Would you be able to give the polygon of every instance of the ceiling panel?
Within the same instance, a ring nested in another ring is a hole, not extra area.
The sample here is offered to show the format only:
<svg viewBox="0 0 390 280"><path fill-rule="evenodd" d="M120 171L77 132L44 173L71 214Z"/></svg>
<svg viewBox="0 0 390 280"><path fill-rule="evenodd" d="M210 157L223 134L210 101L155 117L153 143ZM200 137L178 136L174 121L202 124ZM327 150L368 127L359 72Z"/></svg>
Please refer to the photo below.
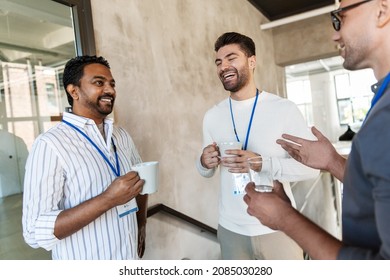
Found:
<svg viewBox="0 0 390 280"><path fill-rule="evenodd" d="M335 0L248 0L251 4L255 6L259 11L271 21L277 20L286 17L309 11L316 9L322 8L330 5L335 4Z"/></svg>
<svg viewBox="0 0 390 280"><path fill-rule="evenodd" d="M333 71L343 69L343 63L344 59L340 56L336 56L334 57L321 59L313 61L301 63L300 64L290 65L285 67L285 71L287 80L315 74Z"/></svg>

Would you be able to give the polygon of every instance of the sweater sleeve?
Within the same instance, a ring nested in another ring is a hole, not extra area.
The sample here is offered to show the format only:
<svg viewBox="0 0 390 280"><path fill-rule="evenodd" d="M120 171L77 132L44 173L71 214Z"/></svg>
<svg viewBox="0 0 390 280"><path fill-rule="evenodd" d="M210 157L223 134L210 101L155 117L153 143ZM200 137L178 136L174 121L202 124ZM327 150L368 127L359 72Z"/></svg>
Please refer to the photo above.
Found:
<svg viewBox="0 0 390 280"><path fill-rule="evenodd" d="M275 180L286 182L293 182L306 180L314 178L319 175L320 171L306 166L298 162L292 158L286 158L272 157L272 164L274 176Z"/></svg>
<svg viewBox="0 0 390 280"><path fill-rule="evenodd" d="M212 177L214 175L216 168L212 169L208 169L202 166L201 162L200 161L200 156L199 156L197 161L196 162L196 166L198 171L201 176L208 178Z"/></svg>
<svg viewBox="0 0 390 280"><path fill-rule="evenodd" d="M209 112L207 112L204 117L203 120L203 144L202 149L203 149L214 142L214 141L210 133L207 124L208 126L208 118ZM209 178L213 176L215 174L216 168L210 169L208 169L202 166L201 161L201 155L197 158L196 163L196 167L200 175L204 177Z"/></svg>

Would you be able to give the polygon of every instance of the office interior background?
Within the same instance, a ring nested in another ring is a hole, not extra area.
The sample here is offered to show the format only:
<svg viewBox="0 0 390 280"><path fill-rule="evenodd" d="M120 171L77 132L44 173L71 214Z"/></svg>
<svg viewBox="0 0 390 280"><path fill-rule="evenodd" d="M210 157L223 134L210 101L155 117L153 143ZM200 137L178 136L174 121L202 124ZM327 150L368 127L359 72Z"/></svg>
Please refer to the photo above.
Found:
<svg viewBox="0 0 390 280"><path fill-rule="evenodd" d="M338 7L338 1L214 0L93 0L0 0L0 251L0 259L50 259L50 252L30 248L24 243L21 231L21 217L24 165L34 139L61 120L61 115L68 103L62 85L62 72L66 61L78 54L95 54L103 56L108 60L117 83L117 98L112 116L117 124L124 127L132 136L143 160L160 162L160 184L158 192L149 196L150 211L147 226L147 241L145 259L220 259L219 248L215 235L218 219L218 176L208 179L201 177L194 166L202 150L202 117L209 108L227 96L217 76L214 61L214 43L218 36L227 31L240 32L254 39L257 50L256 82L259 88L292 100L298 105L309 126L314 125L332 140L341 153L348 157L350 141L339 142L338 138L350 126L356 133L369 107L371 96L370 85L376 82L370 69L352 72L344 70L335 43L331 41L332 29L329 12ZM315 180L294 183L293 190L299 210L340 239L340 206L342 195L342 184L326 172L322 172Z"/></svg>

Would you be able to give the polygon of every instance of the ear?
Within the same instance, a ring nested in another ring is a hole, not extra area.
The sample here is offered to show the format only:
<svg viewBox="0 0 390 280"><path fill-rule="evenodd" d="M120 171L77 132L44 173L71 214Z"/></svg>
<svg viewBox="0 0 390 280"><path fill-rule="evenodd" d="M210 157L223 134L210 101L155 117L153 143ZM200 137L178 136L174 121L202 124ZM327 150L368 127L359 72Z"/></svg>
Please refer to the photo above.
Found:
<svg viewBox="0 0 390 280"><path fill-rule="evenodd" d="M255 69L256 65L256 56L254 55L248 58L249 67L252 69Z"/></svg>
<svg viewBox="0 0 390 280"><path fill-rule="evenodd" d="M385 25L389 23L390 19L390 0L380 0L378 4L377 17L378 21L377 22L377 26L380 28L384 27Z"/></svg>
<svg viewBox="0 0 390 280"><path fill-rule="evenodd" d="M71 95L74 100L75 100L79 99L78 88L78 87L72 84L69 84L66 89L69 94Z"/></svg>

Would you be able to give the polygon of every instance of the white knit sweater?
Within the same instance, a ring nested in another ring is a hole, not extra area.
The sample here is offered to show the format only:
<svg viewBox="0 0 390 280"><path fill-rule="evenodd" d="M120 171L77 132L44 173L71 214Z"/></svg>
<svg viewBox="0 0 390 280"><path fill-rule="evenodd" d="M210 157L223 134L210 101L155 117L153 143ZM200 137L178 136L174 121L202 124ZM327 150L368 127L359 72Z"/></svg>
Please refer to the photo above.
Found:
<svg viewBox="0 0 390 280"><path fill-rule="evenodd" d="M295 206L289 182L305 180L318 176L319 171L305 166L291 158L276 142L282 134L286 133L309 139L315 139L296 105L291 101L263 91L259 95L250 133L247 150L252 151L264 156L272 157L274 178L282 182L287 193ZM234 180L225 167L219 168L221 188L219 203L219 224L231 231L244 235L252 236L266 234L274 231L264 226L258 220L247 213L247 206L243 200L243 194L238 195L233 193ZM229 99L225 99L207 112L204 117L203 124L203 148L214 142L231 141L236 141L229 106ZM248 126L255 98L255 97L242 101L231 100L237 133L241 142L245 144ZM200 174L205 177L212 177L218 169L207 169L202 166L199 159L197 163L197 168Z"/></svg>

